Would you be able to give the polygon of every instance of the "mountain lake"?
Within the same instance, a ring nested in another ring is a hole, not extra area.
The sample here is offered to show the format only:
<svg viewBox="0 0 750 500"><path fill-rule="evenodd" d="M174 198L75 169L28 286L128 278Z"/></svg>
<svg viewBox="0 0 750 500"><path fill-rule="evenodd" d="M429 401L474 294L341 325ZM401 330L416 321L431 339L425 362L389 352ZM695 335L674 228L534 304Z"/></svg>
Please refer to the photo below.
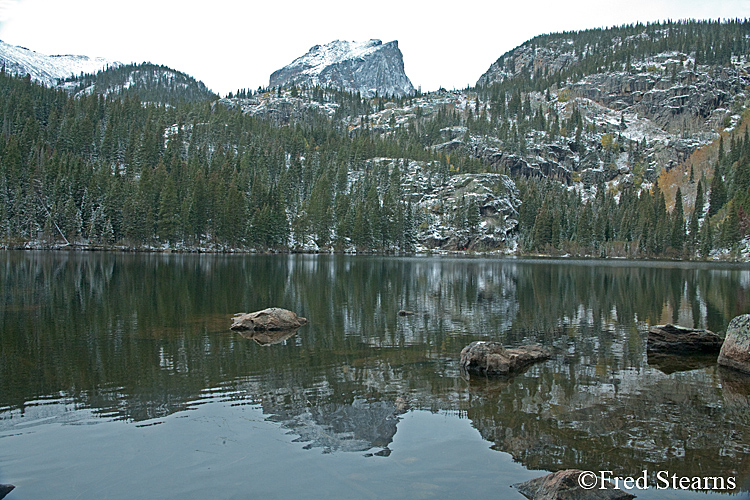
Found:
<svg viewBox="0 0 750 500"><path fill-rule="evenodd" d="M750 377L717 366L714 357L650 358L645 349L650 325L672 323L724 333L731 318L750 311L750 266L700 263L415 256L145 254L80 252L0 251L0 482L16 485L7 500L54 499L494 498L524 500L513 484L568 468L646 479L648 488L631 490L640 499L747 498L750 487ZM467 378L458 367L460 350L474 340L495 340L511 347L538 343L553 350L553 357L510 379ZM273 307L289 308L310 321L292 335L253 337L229 331L232 314ZM732 477L738 488L718 492L676 487L671 478Z"/></svg>

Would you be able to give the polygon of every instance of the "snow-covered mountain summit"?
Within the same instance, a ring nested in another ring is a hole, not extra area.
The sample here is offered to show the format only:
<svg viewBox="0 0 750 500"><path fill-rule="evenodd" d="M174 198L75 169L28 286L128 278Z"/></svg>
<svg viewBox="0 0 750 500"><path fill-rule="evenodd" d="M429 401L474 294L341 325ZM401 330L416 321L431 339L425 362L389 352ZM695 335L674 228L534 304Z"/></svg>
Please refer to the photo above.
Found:
<svg viewBox="0 0 750 500"><path fill-rule="evenodd" d="M404 71L403 57L396 40L383 44L381 40L372 39L364 42L343 41L337 40L324 45L313 46L306 54L296 59L291 63L273 73L270 78L270 86L304 85L309 86L331 86L350 91L359 92L365 96L373 96L376 92L380 95L401 95L413 93L414 88Z"/></svg>
<svg viewBox="0 0 750 500"><path fill-rule="evenodd" d="M94 74L103 69L113 66L119 66L121 63L98 57L94 58L82 55L49 55L41 54L23 47L16 46L0 41L0 65L5 68L6 73L24 75L29 74L33 80L48 86L54 86L58 85L58 80L89 73Z"/></svg>

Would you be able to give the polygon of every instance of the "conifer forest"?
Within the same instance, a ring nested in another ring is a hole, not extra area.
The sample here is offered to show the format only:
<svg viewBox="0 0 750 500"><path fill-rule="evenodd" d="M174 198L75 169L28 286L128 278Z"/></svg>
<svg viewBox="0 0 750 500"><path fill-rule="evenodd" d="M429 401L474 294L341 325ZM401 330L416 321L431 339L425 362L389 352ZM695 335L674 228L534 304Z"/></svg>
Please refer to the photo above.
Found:
<svg viewBox="0 0 750 500"><path fill-rule="evenodd" d="M188 77L168 82L157 76L169 68L129 65L75 78L56 88L41 85L22 75L0 73L0 244L9 248L60 248L283 252L296 251L375 252L393 253L440 250L498 251L505 254L687 259L745 259L750 234L750 157L748 76L750 21L681 21L538 36L500 58L473 88L370 98L329 87L288 87L241 89L221 99ZM589 102L607 102L596 86L601 79L653 79L658 89L683 89L683 101L705 98L695 107L673 107L670 116L654 110L651 120L676 139L660 143L654 135L633 132L640 122L629 102L608 106L616 120L598 119ZM514 191L505 218L507 233L492 243L474 236L488 229L490 210L468 191L453 204L420 202L454 176L483 174L506 175ZM126 90L116 84L134 71L151 71L152 78ZM527 51L546 63L524 66L519 62ZM563 48L578 55L560 66ZM446 239L430 245L437 226ZM699 138L682 151L672 145ZM533 168L553 158L556 168Z"/></svg>

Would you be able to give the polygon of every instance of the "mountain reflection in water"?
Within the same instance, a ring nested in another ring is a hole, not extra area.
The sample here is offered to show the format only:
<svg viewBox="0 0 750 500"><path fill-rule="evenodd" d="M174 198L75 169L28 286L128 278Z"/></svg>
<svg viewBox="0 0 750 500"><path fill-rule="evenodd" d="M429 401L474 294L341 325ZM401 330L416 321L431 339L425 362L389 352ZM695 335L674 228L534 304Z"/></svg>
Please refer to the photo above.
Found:
<svg viewBox="0 0 750 500"><path fill-rule="evenodd" d="M57 419L72 411L90 412L89 418L154 423L218 398L230 406L253 405L296 437L307 448L388 456L401 417L412 408L467 417L494 449L508 453L528 468L550 470L577 468L635 475L643 471L669 470L684 475L745 475L750 469L750 384L744 376L718 369L714 363L681 364L647 359L645 345L647 326L670 322L722 332L732 317L749 311L750 270L740 267L684 264L413 257L153 255L3 252L0 267L2 333L0 337L0 436L17 431L21 415L37 415L46 397L62 401ZM511 346L537 342L554 350L553 358L509 380L463 379L458 369L458 352L472 340L496 340ZM308 318L310 323L293 335L258 343L228 330L232 313L282 306ZM398 316L402 309L416 312L413 316Z"/></svg>

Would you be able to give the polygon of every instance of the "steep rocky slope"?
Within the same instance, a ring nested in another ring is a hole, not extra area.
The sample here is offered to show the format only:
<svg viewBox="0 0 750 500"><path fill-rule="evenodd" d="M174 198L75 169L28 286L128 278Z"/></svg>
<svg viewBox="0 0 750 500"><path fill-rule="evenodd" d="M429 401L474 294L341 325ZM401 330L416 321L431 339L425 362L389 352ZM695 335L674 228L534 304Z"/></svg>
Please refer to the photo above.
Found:
<svg viewBox="0 0 750 500"><path fill-rule="evenodd" d="M567 180L579 177L571 174L589 169L609 171L597 180L610 180L620 173L630 173L636 166L632 156L624 157L622 153L631 152L636 144L642 145L644 159L638 167L650 181L664 169L670 169L682 162L698 148L716 140L720 130L736 124L748 98L746 89L750 81L750 62L745 49L748 27L745 21L722 26L710 23L668 23L664 25L635 25L609 29L538 36L500 57L477 82L477 89L490 101L493 92L526 87L532 111L541 110L546 118L559 117L561 122L580 112L583 129L575 144L533 131L526 136L527 144L534 144L525 160L543 171L559 173ZM481 151L483 156L492 158L494 153Z"/></svg>
<svg viewBox="0 0 750 500"><path fill-rule="evenodd" d="M374 94L399 96L414 93L414 88L404 71L403 57L396 40L384 44L379 40L373 39L366 42L354 42L337 40L325 45L316 45L305 54L272 74L270 80L270 87L298 85L311 87L316 86L329 86L357 93L371 98Z"/></svg>

